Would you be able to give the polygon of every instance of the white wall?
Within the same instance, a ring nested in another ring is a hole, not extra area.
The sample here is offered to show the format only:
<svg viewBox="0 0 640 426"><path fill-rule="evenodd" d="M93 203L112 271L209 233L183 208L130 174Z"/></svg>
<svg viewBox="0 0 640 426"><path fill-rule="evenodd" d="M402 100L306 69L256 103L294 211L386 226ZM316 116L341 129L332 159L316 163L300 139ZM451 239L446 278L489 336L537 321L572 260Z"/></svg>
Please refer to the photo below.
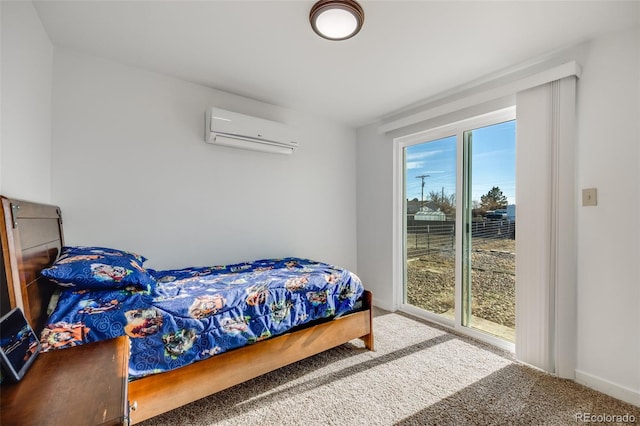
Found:
<svg viewBox="0 0 640 426"><path fill-rule="evenodd" d="M577 207L578 237L578 381L602 389L612 388L612 392L626 393L640 404L640 229L637 222L640 217L640 169L639 154L640 138L639 123L640 35L637 29L594 40L583 65L583 74L578 87L578 128L577 179L578 189L594 187L598 189L598 207Z"/></svg>
<svg viewBox="0 0 640 426"><path fill-rule="evenodd" d="M357 175L357 249L359 270L358 275L373 293L375 305L393 311L397 309L396 301L393 296L393 226L393 143L382 134L378 133L378 125L374 124L358 129L357 136L357 161L356 165Z"/></svg>
<svg viewBox="0 0 640 426"><path fill-rule="evenodd" d="M155 73L56 49L54 63L52 200L62 207L67 243L115 246L140 252L150 259L149 267L166 268L216 264L270 257L293 255L331 262L356 271L355 172L355 131L329 122ZM299 131L300 147L292 156L270 154L215 146L204 143L204 113L209 105L294 125Z"/></svg>
<svg viewBox="0 0 640 426"><path fill-rule="evenodd" d="M53 47L31 2L13 2L1 1L0 5L1 13L1 107L0 154L0 193L7 196L42 202L49 202L51 193L51 108Z"/></svg>
<svg viewBox="0 0 640 426"><path fill-rule="evenodd" d="M635 223L640 211L639 99L639 34L637 28L603 36L577 49L584 70L577 89L578 139L576 191L586 187L598 187L598 207L577 207L578 263L578 366L575 377L580 382L621 399L640 405L640 287L640 228ZM360 275L373 291L380 306L393 310L398 302L394 299L392 246L393 242L393 147L392 136L378 134L379 122L358 130L357 152L358 236L358 263Z"/></svg>

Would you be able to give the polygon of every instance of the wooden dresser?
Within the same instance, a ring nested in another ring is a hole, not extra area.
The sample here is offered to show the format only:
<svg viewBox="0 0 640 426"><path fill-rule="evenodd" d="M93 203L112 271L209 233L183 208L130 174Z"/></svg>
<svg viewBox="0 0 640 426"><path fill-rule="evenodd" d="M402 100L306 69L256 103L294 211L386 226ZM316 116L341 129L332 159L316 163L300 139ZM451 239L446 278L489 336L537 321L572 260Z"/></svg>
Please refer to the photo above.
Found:
<svg viewBox="0 0 640 426"><path fill-rule="evenodd" d="M6 382L1 385L0 392L1 407L0 414L0 425L128 425L128 404L127 399L129 344L128 336L118 338L40 354L21 381L17 383Z"/></svg>

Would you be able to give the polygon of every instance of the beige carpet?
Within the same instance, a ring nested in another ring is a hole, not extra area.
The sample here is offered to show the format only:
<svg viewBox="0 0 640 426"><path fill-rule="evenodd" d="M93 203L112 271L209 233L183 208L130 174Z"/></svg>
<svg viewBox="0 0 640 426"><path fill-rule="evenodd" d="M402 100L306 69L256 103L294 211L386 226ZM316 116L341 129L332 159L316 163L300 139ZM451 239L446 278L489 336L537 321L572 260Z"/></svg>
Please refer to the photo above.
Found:
<svg viewBox="0 0 640 426"><path fill-rule="evenodd" d="M640 409L566 380L560 380L515 362L511 355L403 315L378 311L374 320L376 352L367 351L358 340L305 360L141 423L145 426L176 425L490 425L517 424L556 425L580 424L576 416L593 420L618 420L614 416L635 417L635 422L640 424Z"/></svg>

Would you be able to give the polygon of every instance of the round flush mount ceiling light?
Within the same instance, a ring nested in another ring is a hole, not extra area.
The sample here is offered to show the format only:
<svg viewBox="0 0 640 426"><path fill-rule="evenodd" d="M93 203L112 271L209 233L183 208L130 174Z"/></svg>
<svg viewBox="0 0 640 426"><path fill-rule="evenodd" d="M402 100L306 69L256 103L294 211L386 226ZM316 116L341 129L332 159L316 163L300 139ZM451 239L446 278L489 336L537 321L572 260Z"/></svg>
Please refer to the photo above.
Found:
<svg viewBox="0 0 640 426"><path fill-rule="evenodd" d="M354 36L359 32L362 27L364 20L364 12L361 6L355 0L319 0L312 8L310 12L309 19L313 30L320 36L326 39L338 41L339 40L345 40Z"/></svg>

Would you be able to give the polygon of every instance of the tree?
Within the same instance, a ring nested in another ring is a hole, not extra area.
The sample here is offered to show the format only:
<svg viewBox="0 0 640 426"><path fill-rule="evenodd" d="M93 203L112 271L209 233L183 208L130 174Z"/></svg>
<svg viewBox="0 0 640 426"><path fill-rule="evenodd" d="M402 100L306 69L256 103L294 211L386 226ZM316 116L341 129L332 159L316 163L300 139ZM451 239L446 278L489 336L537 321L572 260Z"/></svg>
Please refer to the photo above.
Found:
<svg viewBox="0 0 640 426"><path fill-rule="evenodd" d="M508 202L507 198L499 188L500 187L494 187L486 194L481 196L481 201L480 205L482 210L486 211L491 210L502 209L506 208Z"/></svg>
<svg viewBox="0 0 640 426"><path fill-rule="evenodd" d="M455 194L447 194L444 189L440 192L436 191L430 191L428 197L432 203L436 204L439 210L443 212L447 215L453 214L455 211Z"/></svg>

